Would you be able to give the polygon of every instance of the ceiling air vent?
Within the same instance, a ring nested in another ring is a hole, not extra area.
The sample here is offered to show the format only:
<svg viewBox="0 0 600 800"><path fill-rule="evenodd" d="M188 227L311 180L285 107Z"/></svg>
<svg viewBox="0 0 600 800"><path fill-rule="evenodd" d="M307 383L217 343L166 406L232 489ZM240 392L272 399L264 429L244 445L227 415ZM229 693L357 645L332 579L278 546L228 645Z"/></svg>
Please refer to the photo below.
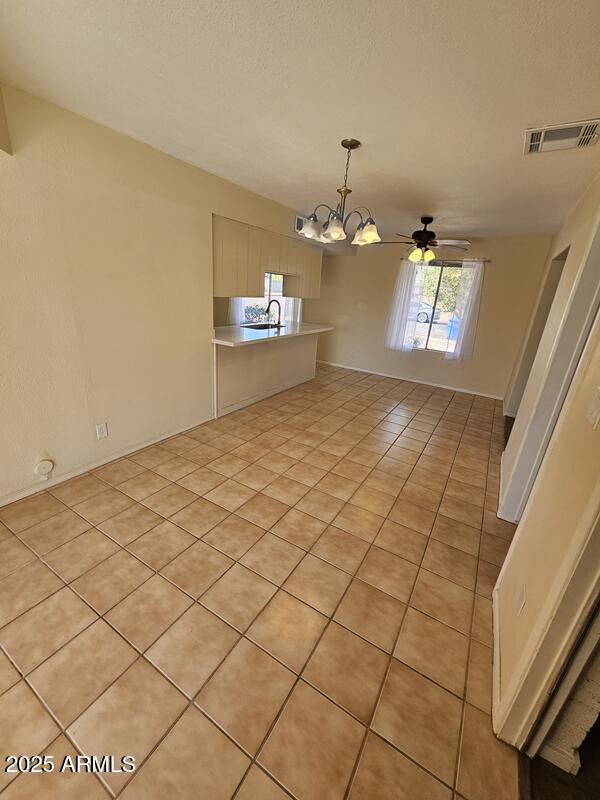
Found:
<svg viewBox="0 0 600 800"><path fill-rule="evenodd" d="M525 144L524 153L529 154L559 150L589 147L597 143L600 130L600 119L594 119L577 122L543 127L544 128L529 129L525 131Z"/></svg>

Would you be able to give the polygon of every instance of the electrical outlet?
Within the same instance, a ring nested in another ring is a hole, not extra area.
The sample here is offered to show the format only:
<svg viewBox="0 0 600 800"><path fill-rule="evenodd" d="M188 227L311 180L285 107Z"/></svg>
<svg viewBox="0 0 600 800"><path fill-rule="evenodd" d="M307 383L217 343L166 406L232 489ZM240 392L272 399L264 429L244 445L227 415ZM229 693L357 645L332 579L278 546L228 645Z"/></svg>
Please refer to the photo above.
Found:
<svg viewBox="0 0 600 800"><path fill-rule="evenodd" d="M108 427L107 422L102 422L95 425L96 439L100 440L108 436Z"/></svg>

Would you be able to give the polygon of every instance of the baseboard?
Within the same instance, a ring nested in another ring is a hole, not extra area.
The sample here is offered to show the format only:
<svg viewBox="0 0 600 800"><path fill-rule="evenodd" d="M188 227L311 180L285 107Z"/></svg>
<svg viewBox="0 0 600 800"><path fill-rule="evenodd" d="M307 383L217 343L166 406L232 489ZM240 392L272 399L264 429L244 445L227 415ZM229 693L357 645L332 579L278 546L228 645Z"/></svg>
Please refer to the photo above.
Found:
<svg viewBox="0 0 600 800"><path fill-rule="evenodd" d="M158 436L135 444L112 454L108 457L75 468L47 481L41 481L34 486L11 493L0 498L0 507L4 506L37 493L98 468L111 462L176 435L181 434L215 418L212 415L184 427L164 433Z"/></svg>
<svg viewBox="0 0 600 800"><path fill-rule="evenodd" d="M547 742L541 749L539 755L547 761L561 769L573 775L577 774L581 765L580 759L578 751L564 749L551 742Z"/></svg>
<svg viewBox="0 0 600 800"><path fill-rule="evenodd" d="M417 380L413 378L390 374L369 369L365 369L345 364L320 360L318 358L317 363L320 364L347 369L363 373L371 374L383 377L390 378L397 380L402 380L457 392L468 394L472 394L496 400L502 400L501 397L489 394L476 390L463 388L421 380Z"/></svg>

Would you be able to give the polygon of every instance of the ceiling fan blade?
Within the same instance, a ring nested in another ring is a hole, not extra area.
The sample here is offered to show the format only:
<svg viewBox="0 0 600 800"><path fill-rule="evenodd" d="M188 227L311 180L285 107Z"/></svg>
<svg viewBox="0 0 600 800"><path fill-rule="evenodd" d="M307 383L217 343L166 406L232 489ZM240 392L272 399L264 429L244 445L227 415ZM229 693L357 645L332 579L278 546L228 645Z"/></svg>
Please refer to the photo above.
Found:
<svg viewBox="0 0 600 800"><path fill-rule="evenodd" d="M463 250L467 250L471 244L470 240L450 239L439 239L437 242L437 246L444 247L452 247Z"/></svg>

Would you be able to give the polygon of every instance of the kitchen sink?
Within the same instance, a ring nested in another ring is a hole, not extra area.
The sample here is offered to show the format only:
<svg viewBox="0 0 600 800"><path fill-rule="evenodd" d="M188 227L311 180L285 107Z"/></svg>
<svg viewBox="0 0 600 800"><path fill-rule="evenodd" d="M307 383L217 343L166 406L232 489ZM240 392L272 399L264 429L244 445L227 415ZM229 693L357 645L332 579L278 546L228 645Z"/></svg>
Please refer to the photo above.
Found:
<svg viewBox="0 0 600 800"><path fill-rule="evenodd" d="M272 329L276 329L286 327L283 325L272 323L252 323L250 324L244 324L240 327L243 327L257 330Z"/></svg>

